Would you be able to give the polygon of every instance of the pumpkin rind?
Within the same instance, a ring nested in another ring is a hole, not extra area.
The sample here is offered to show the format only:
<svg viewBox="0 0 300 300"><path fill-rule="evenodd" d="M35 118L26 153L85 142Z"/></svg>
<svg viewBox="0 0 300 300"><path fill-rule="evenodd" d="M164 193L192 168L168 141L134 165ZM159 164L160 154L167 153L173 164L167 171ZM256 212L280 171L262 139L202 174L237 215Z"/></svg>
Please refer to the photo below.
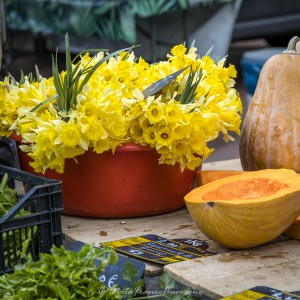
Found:
<svg viewBox="0 0 300 300"><path fill-rule="evenodd" d="M300 55L295 51L290 50L284 53L272 56L264 65L260 73L256 89L248 109L243 123L240 142L240 157L243 170L248 170L250 171L271 168L275 169L282 168L292 169L300 173L300 70ZM294 39L294 44L298 40Z"/></svg>
<svg viewBox="0 0 300 300"><path fill-rule="evenodd" d="M186 205L193 220L201 231L209 238L221 245L231 248L240 249L248 248L257 246L272 240L280 235L290 226L300 213L300 178L294 171L285 169L265 170L244 173L217 180L195 189L185 196ZM272 182L278 182L279 190L275 190L269 195L257 197L249 195L231 200L217 199L202 199L214 191L222 190L229 185L233 187L239 183L245 181L245 187L252 180L262 180L260 179L269 180L273 184ZM247 199L248 196L252 197L252 199Z"/></svg>
<svg viewBox="0 0 300 300"><path fill-rule="evenodd" d="M200 186L204 185L213 181L227 177L242 174L243 172L244 171L230 170L208 170L206 171L197 171L197 185Z"/></svg>
<svg viewBox="0 0 300 300"><path fill-rule="evenodd" d="M284 234L291 238L296 239L300 239L300 217L299 215L289 228L285 231L284 230Z"/></svg>

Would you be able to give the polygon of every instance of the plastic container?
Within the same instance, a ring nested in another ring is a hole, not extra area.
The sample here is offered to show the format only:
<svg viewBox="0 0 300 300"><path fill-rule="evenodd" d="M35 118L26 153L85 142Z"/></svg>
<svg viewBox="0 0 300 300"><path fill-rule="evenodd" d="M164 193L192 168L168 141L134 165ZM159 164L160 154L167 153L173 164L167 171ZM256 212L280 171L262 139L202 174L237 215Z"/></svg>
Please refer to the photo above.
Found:
<svg viewBox="0 0 300 300"><path fill-rule="evenodd" d="M0 177L7 173L9 178L8 185L16 190L18 195L18 202L9 212L0 219L0 275L8 272L12 272L15 265L22 262L21 255L22 250L37 261L40 253L49 253L52 246L58 246L62 245L61 213L63 209L62 202L62 193L61 182L56 180L51 180L41 177L13 168L0 165Z"/></svg>
<svg viewBox="0 0 300 300"><path fill-rule="evenodd" d="M286 48L276 47L271 48L265 48L254 50L244 52L241 60L242 74L247 92L248 104L251 100L254 94L258 80L260 72L265 62L272 56L283 52Z"/></svg>
<svg viewBox="0 0 300 300"><path fill-rule="evenodd" d="M61 180L63 187L63 205L65 214L90 217L107 218L139 217L159 214L173 211L185 206L184 196L196 186L196 171L186 170L181 172L179 164L173 165L159 164L159 156L154 149L133 144L127 144L116 148L114 155L110 150L98 155L91 149L82 155L76 157L76 161L72 159L66 160L64 174L59 174L52 170L47 170L43 176ZM33 168L29 165L30 159L26 153L19 151L21 169L30 172L34 172Z"/></svg>

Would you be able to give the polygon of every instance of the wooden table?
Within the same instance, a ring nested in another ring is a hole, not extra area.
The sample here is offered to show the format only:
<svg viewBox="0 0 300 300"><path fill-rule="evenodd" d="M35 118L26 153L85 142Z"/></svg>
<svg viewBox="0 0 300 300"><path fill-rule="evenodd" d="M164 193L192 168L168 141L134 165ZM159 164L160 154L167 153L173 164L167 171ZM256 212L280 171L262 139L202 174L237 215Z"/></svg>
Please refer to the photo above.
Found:
<svg viewBox="0 0 300 300"><path fill-rule="evenodd" d="M236 251L222 247L209 239L196 227L187 210L183 208L174 212L155 216L136 218L114 219L98 219L78 217L63 215L62 219L63 231L67 239L80 241L97 245L102 242L117 240L148 234L155 234L167 238L188 238L204 240L209 244L208 250L215 251L217 255L169 264L164 267L150 263L146 263L145 276L158 276L165 270L172 278L181 283L214 298L225 297L258 285L264 285L286 291L293 291L300 290L300 243L296 240L289 240L286 236L281 236L274 241L266 245L251 249ZM239 159L209 163L204 163L202 170L242 170Z"/></svg>

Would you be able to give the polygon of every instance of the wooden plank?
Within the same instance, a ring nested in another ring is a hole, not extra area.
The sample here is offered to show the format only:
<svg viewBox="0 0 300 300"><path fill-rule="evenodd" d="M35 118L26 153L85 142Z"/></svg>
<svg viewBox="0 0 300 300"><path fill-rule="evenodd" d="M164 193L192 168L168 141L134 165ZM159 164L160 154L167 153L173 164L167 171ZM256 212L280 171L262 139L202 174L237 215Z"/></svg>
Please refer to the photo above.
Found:
<svg viewBox="0 0 300 300"><path fill-rule="evenodd" d="M218 252L218 253L226 251L226 250L209 239L200 231L192 220L186 208L184 208L171 213L153 216L137 218L115 219L99 219L78 217L63 215L62 218L62 226L65 237L69 240L77 240L89 244L94 243L96 246L103 242L116 240L148 234L155 234L169 239L176 238L188 238L204 240L209 244L209 250ZM147 263L145 273L148 276L157 276L163 272L162 266L149 263Z"/></svg>
<svg viewBox="0 0 300 300"><path fill-rule="evenodd" d="M216 298L225 297L259 285L267 286L288 292L300 290L300 241L290 240L281 243L271 244L247 250L234 251L220 254L213 256L176 263L165 266L164 270L168 272L173 279L196 290L201 291L207 295Z"/></svg>
<svg viewBox="0 0 300 300"><path fill-rule="evenodd" d="M204 161L202 168L202 170L242 170L242 168L241 163L239 158L235 159L220 161L205 163Z"/></svg>

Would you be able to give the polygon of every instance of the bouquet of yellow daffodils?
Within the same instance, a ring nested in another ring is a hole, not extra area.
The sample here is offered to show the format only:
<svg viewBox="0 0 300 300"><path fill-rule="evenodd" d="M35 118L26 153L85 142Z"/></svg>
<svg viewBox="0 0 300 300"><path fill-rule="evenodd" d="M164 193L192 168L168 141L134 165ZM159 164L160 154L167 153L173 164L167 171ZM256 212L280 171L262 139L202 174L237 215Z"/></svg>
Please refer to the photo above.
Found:
<svg viewBox="0 0 300 300"><path fill-rule="evenodd" d="M240 133L242 105L238 92L234 89L236 73L234 65L225 66L225 57L216 63L209 55L199 57L192 45L188 50L184 44L174 46L164 61L160 61L154 64L149 64L142 58L136 58L132 48L110 54L99 50L93 57L86 51L81 53L72 61L69 50L68 40L66 36L66 71L58 72L57 59L53 58L53 76L45 79L37 73L36 78L31 75L21 77L18 83L10 75L0 83L0 135L9 136L14 132L22 137L21 150L26 152L32 159L31 165L38 173L50 168L62 174L66 159L73 159L89 150L100 154L105 151L113 151L124 143L134 143L155 148L159 155L159 163L166 164L180 163L181 169L195 169L213 152L206 143L216 139L221 132L226 142L234 139L229 132Z"/></svg>

